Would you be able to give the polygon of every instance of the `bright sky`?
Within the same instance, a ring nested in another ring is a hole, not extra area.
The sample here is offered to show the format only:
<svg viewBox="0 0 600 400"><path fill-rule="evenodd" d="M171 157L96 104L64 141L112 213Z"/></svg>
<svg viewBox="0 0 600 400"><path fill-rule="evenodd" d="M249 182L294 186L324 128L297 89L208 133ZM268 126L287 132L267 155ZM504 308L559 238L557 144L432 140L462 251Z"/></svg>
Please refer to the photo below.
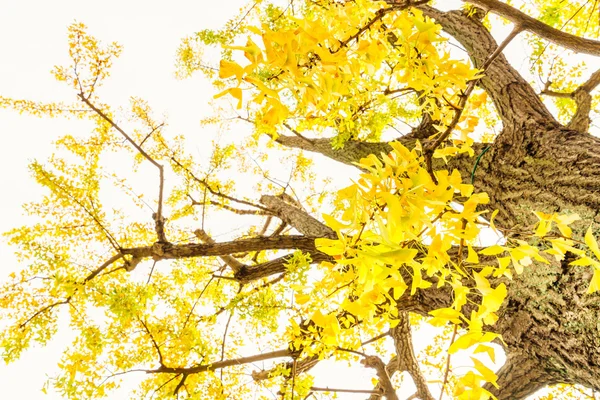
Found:
<svg viewBox="0 0 600 400"><path fill-rule="evenodd" d="M109 104L126 105L128 97L134 95L146 99L157 114L167 113L171 131L188 135L202 135L205 128L200 127L199 120L211 113L207 105L215 92L200 76L180 82L174 78L175 51L183 37L205 28L218 28L244 4L244 0L229 0L215 1L105 0L98 2L75 0L35 1L3 1L0 21L0 96L52 101L59 100L72 101L75 95L64 85L54 81L49 72L54 65L66 63L66 27L75 20L87 24L91 33L105 42L117 41L123 45L124 50L105 86L103 100ZM3 136L3 145L0 149L0 186L4 195L0 197L0 233L25 223L21 212L21 204L39 198L42 192L29 177L27 161L36 158L43 160L52 153L51 142L62 134L83 132L90 127L86 122L31 118L0 110L0 132ZM35 348L24 354L21 360L8 366L0 365L0 393L3 398L42 399L40 390L47 376L56 373L56 362L60 359L62 342L59 338L45 348ZM338 381L320 382L320 387L324 385L369 388L370 375L356 376L344 369L335 374ZM11 249L0 240L0 280L17 266ZM61 399L55 394L43 398ZM366 384L360 387L361 380Z"/></svg>
<svg viewBox="0 0 600 400"><path fill-rule="evenodd" d="M171 129L191 135L202 135L199 119L211 112L206 106L213 93L209 85L199 77L182 81L174 79L175 52L182 38L204 28L218 28L244 4L243 0L208 1L110 0L95 2L76 0L39 1L25 0L21 1L2 1L0 19L0 95L49 101L59 99L72 102L74 94L63 85L55 81L49 72L54 65L66 63L67 48L66 33L67 26L76 20L87 24L91 33L105 42L117 41L124 46L124 51L116 65L104 91L107 103L125 105L130 95L146 98L158 114L168 114ZM52 153L51 142L62 134L86 132L87 122L29 118L0 110L0 133L3 138L3 145L0 149L0 186L3 194L0 198L0 233L22 224L21 204L39 197L41 191L30 178L27 169L27 161L36 158L43 160ZM43 397L40 390L48 374L54 374L61 353L59 341L43 349L34 349L26 353L21 360L8 366L0 365L0 397L7 399L37 399ZM16 261L5 241L0 241L0 280L14 269ZM59 396L45 396L49 399L59 399Z"/></svg>

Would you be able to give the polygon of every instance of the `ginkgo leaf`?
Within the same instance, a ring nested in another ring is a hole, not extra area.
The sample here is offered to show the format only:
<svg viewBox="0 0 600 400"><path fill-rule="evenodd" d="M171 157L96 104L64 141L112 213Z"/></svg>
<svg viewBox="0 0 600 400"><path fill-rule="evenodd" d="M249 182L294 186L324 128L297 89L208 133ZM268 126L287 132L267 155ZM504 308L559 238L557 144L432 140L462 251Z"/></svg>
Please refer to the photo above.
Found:
<svg viewBox="0 0 600 400"><path fill-rule="evenodd" d="M222 97L228 94L229 94L238 100L238 102L236 108L239 109L242 107L242 89L240 88L229 88L213 96L215 99L218 98Z"/></svg>
<svg viewBox="0 0 600 400"><path fill-rule="evenodd" d="M484 365L481 361L474 357L470 357L472 361L474 364L475 368L483 377L487 382L491 383L494 387L498 388L499 387L496 381L497 380L497 376L496 375L491 369Z"/></svg>
<svg viewBox="0 0 600 400"><path fill-rule="evenodd" d="M472 353L476 354L481 353L486 353L489 357L492 362L495 363L495 349L494 347L482 344L479 344Z"/></svg>
<svg viewBox="0 0 600 400"><path fill-rule="evenodd" d="M460 324L461 320L460 319L461 313L455 309L449 308L443 308L437 309L428 313L434 317L428 321L431 325L440 327L445 325L450 322L456 324Z"/></svg>
<svg viewBox="0 0 600 400"><path fill-rule="evenodd" d="M594 254L599 261L600 261L600 250L598 244L598 243L595 239L592 232L591 225L587 230L584 238L585 242L588 247Z"/></svg>
<svg viewBox="0 0 600 400"><path fill-rule="evenodd" d="M220 61L219 76L220 78L224 79L228 78L232 76L236 76L238 82L241 82L244 72L243 68L238 64L234 62L228 61L224 59Z"/></svg>
<svg viewBox="0 0 600 400"><path fill-rule="evenodd" d="M474 251L472 247L472 246L469 245L468 248L468 256L465 261L470 263L473 264L478 264L479 262L479 258L477 252Z"/></svg>
<svg viewBox="0 0 600 400"><path fill-rule="evenodd" d="M596 267L594 270L592 278L590 282L590 284L587 291L588 294L593 293L594 293L600 290L600 268Z"/></svg>

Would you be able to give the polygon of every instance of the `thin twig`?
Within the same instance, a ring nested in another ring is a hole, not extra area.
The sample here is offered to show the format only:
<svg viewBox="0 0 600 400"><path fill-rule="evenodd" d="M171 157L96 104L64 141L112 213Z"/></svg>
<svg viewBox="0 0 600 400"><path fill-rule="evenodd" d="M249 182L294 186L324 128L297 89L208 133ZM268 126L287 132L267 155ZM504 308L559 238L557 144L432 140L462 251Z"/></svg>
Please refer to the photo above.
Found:
<svg viewBox="0 0 600 400"><path fill-rule="evenodd" d="M444 376L441 389L440 394L439 400L442 400L444 392L445 387L448 381L449 374L450 368L451 355L449 353L447 356L445 370ZM458 329L458 325L455 325L454 328L453 334L451 339L450 346L453 344L456 338L457 333Z"/></svg>
<svg viewBox="0 0 600 400"><path fill-rule="evenodd" d="M130 136L107 115L90 101L89 98L84 96L82 92L78 94L80 99L98 115L107 122L125 138L138 152L159 170L159 190L157 211L155 216L156 230L159 242L167 242L164 230L163 203L164 177L164 168L136 143Z"/></svg>

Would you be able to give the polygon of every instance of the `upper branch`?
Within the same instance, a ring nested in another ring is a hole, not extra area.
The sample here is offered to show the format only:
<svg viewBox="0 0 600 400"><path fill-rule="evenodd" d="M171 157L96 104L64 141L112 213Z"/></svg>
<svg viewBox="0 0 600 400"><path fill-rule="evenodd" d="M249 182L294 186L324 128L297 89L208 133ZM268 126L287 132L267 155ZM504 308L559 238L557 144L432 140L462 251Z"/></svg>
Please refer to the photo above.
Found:
<svg viewBox="0 0 600 400"><path fill-rule="evenodd" d="M164 219L162 210L163 206L164 176L164 169L162 165L155 160L139 145L118 125L104 112L98 108L89 100L89 96L84 96L83 92L78 95L81 100L101 118L111 125L115 129L145 158L159 170L159 190L157 212L153 217L155 221L156 231L159 242L167 242L166 236L164 230Z"/></svg>
<svg viewBox="0 0 600 400"><path fill-rule="evenodd" d="M505 127L519 125L529 120L557 122L542 102L528 82L512 67L503 54L497 54L487 68L484 76L479 83L493 100L500 117ZM448 34L452 36L465 47L475 67L480 68L486 66L486 61L490 60L490 56L496 53L498 46L491 34L480 21L475 18L471 18L461 11L442 12L429 6L419 6L418 8L426 15L436 20Z"/></svg>
<svg viewBox="0 0 600 400"><path fill-rule="evenodd" d="M515 24L521 25L523 29L531 32L562 47L581 53L600 56L600 41L588 39L567 33L552 27L518 10L507 4L497 0L462 0L486 9L507 19Z"/></svg>
<svg viewBox="0 0 600 400"><path fill-rule="evenodd" d="M589 115L591 111L592 98L591 93L600 83L600 68L592 74L588 80L572 92L556 92L546 88L540 93L542 94L557 97L573 98L577 106L576 112L569 123L567 125L568 128L582 132L587 134L591 121ZM547 82L547 86L549 86L551 82Z"/></svg>

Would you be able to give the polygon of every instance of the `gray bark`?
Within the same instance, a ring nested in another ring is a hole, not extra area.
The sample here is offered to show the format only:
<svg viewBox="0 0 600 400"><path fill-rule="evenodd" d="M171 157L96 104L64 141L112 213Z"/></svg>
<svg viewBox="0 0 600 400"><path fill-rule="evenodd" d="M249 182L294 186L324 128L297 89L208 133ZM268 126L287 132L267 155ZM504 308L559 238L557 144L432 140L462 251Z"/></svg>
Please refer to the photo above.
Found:
<svg viewBox="0 0 600 400"><path fill-rule="evenodd" d="M480 161L476 171L474 184L477 190L489 193L491 203L488 208L500 210L496 223L507 228L520 229L531 228L538 218L531 211L578 213L583 220L574 229L574 235L580 238L591 222L600 222L600 139L583 132L581 125L564 127L557 122L528 83L501 54L490 66L480 84L493 100L503 124L503 130ZM591 277L590 268L568 266L569 259L559 262L552 260L550 265L535 263L509 283L509 295L499 314L499 321L491 328L502 335L506 344L507 362L499 372L499 390L488 387L499 399L523 399L546 385L558 383L577 383L600 392L600 294L585 294ZM480 65L498 46L481 22L458 11L444 13L427 6L420 6L423 11L442 25L443 29L458 40L466 48L475 66ZM362 143L351 140L343 149L333 150L326 139L319 139L309 143L294 137L281 137L277 140L284 146L305 149L349 165L372 153L390 152L389 143ZM449 290L423 290L399 303L401 309L424 314L433 309L447 306L453 302ZM452 160L448 166L434 164L434 168L458 168L466 183L470 183L475 158L461 156ZM407 147L414 146L416 133L397 139ZM484 145L475 145L476 152L480 154Z"/></svg>

